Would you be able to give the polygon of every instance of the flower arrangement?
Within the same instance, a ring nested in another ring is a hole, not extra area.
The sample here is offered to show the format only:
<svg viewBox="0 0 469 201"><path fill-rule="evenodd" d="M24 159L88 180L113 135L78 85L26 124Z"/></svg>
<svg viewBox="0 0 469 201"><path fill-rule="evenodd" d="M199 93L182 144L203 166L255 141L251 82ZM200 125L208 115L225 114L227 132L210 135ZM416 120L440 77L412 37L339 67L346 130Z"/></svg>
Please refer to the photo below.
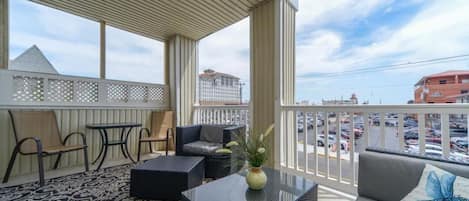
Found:
<svg viewBox="0 0 469 201"><path fill-rule="evenodd" d="M217 150L217 153L222 153L231 154L235 152L237 155L238 159L243 161L247 161L250 167L261 167L268 159L268 152L267 146L264 140L269 136L275 126L272 124L264 132L257 135L250 135L247 140L244 135L237 135L237 139L226 144L226 148L221 149Z"/></svg>

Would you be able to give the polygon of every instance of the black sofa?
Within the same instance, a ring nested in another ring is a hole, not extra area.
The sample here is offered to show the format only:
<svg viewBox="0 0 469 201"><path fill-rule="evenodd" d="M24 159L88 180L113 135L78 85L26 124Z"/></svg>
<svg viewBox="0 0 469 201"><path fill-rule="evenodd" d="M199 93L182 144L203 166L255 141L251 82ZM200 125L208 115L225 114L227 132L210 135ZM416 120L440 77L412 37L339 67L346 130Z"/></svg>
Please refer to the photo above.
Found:
<svg viewBox="0 0 469 201"><path fill-rule="evenodd" d="M239 171L244 164L240 164L236 158L240 158L235 154L224 154L216 153L216 150L224 147L229 142L236 139L235 135L245 135L245 131L246 127L243 125L191 125L193 126L176 127L176 156L203 156L205 159L205 176L208 178L220 178Z"/></svg>

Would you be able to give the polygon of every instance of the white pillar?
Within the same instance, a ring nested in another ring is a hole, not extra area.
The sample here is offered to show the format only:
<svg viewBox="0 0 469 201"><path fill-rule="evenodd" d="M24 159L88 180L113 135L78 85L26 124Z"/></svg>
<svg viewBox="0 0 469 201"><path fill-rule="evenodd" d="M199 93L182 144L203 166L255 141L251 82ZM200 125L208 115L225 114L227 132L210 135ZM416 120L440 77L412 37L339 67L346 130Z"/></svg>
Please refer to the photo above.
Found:
<svg viewBox="0 0 469 201"><path fill-rule="evenodd" d="M9 32L8 8L8 0L0 0L0 69L7 69L9 60L9 40L8 36Z"/></svg>
<svg viewBox="0 0 469 201"><path fill-rule="evenodd" d="M275 132L272 138L269 139L270 157L268 165L278 168L280 163L280 144L281 138L280 134L282 123L280 118L282 114L280 106L283 104L294 104L295 82L295 18L296 8L287 0L271 0L253 9L250 16L251 34L251 93L252 131L256 134L263 131L270 125L275 123ZM286 122L293 124L292 120L287 119Z"/></svg>
<svg viewBox="0 0 469 201"><path fill-rule="evenodd" d="M165 42L165 56L166 60L165 65L166 65L165 80L170 88L170 95L171 109L175 111L176 115L176 121L178 126L188 125L192 124L193 107L196 97L196 82L198 71L198 42L183 36L177 35Z"/></svg>

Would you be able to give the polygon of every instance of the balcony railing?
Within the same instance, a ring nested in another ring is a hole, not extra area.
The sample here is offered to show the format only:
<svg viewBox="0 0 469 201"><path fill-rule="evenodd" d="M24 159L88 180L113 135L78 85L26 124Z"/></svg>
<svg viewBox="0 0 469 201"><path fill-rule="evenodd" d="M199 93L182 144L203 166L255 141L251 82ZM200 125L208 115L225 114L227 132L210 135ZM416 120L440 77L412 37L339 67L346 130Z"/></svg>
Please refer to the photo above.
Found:
<svg viewBox="0 0 469 201"><path fill-rule="evenodd" d="M468 134L467 129L469 109L469 105L453 104L439 105L434 104L430 105L371 105L349 106L300 106L294 105L282 106L281 111L280 159L282 169L309 177L320 183L351 193L356 193L358 169L358 155L368 146L405 151L411 153L465 162L469 162L469 153L467 148Z"/></svg>
<svg viewBox="0 0 469 201"><path fill-rule="evenodd" d="M249 109L248 105L234 105L212 106L199 106L195 105L194 108L193 124L225 124L246 125L248 130L249 128Z"/></svg>
<svg viewBox="0 0 469 201"><path fill-rule="evenodd" d="M4 107L22 107L31 106L35 108L40 107L96 107L143 108L168 108L169 104L169 91L167 86L159 84L153 84L133 82L109 80L71 76L8 70L0 70L0 87L2 91L0 98L0 105Z"/></svg>

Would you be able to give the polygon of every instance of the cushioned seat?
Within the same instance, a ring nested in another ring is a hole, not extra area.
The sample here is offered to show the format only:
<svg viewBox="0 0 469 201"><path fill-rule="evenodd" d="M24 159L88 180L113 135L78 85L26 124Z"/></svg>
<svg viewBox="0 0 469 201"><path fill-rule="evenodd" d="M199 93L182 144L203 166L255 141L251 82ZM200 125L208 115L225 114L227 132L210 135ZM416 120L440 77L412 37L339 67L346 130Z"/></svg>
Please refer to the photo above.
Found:
<svg viewBox="0 0 469 201"><path fill-rule="evenodd" d="M140 140L140 141L145 142L159 141L163 141L167 139L165 136L155 136L153 137L142 137Z"/></svg>
<svg viewBox="0 0 469 201"><path fill-rule="evenodd" d="M43 148L43 152L51 154L51 153L66 152L77 150L78 150L82 149L86 147L85 145L64 145L62 146L55 146L45 147Z"/></svg>
<svg viewBox="0 0 469 201"><path fill-rule="evenodd" d="M197 141L193 142L186 144L183 145L183 150L184 152L196 155L207 155L214 154L216 150L222 148L223 146L222 144L218 143L209 142L205 141Z"/></svg>

